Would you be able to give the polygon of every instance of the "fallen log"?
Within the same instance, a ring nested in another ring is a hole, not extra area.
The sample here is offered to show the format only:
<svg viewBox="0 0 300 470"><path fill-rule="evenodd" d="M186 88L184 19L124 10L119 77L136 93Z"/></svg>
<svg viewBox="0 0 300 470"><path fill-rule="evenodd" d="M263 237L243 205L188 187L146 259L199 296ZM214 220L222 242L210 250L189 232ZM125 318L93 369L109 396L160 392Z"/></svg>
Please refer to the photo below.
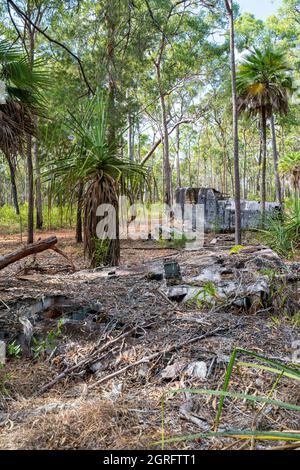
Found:
<svg viewBox="0 0 300 470"><path fill-rule="evenodd" d="M21 248L13 252L6 255L0 257L0 270L6 267L11 264L16 262L28 256L42 252L49 249L54 249L57 243L58 239L54 236L43 240L38 240L38 241Z"/></svg>

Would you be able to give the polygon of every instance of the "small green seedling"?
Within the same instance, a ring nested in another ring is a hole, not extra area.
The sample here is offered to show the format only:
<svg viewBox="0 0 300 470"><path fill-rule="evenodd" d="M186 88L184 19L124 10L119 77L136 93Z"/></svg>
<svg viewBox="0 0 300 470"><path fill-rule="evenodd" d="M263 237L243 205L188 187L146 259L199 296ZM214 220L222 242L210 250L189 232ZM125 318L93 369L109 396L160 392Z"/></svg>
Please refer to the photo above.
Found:
<svg viewBox="0 0 300 470"><path fill-rule="evenodd" d="M245 248L245 246L241 245L237 245L233 247L232 247L229 252L231 254L238 254L241 250Z"/></svg>
<svg viewBox="0 0 300 470"><path fill-rule="evenodd" d="M8 355L14 357L18 358L21 356L22 350L20 344L17 343L15 339L14 341L8 344L7 349Z"/></svg>

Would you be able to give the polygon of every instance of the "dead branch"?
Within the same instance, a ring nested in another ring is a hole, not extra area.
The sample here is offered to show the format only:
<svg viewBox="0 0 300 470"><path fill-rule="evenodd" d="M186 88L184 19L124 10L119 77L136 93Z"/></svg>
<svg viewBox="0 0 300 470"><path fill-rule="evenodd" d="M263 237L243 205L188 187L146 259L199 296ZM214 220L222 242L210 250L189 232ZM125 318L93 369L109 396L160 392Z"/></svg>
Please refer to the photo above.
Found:
<svg viewBox="0 0 300 470"><path fill-rule="evenodd" d="M49 238L35 242L6 255L0 257L0 270L6 267L11 264L16 262L28 256L42 252L49 249L54 249L57 243L58 239L54 236Z"/></svg>

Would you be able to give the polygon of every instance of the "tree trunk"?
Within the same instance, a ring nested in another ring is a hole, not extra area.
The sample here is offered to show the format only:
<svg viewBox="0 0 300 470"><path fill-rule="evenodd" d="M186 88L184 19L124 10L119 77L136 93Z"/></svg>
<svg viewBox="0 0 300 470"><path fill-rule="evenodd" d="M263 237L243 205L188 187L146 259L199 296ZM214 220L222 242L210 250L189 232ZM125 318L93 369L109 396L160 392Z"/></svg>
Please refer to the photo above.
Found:
<svg viewBox="0 0 300 470"><path fill-rule="evenodd" d="M197 167L197 188L201 187L200 186L200 173L201 157L201 152L200 139L199 137L198 146L198 150Z"/></svg>
<svg viewBox="0 0 300 470"><path fill-rule="evenodd" d="M40 230L43 228L43 217L42 202L41 179L41 174L39 161L38 154L38 142L36 138L35 137L33 153L34 155L34 161L36 176L35 188L36 190L36 228ZM35 124L37 128L37 119L35 119Z"/></svg>
<svg viewBox="0 0 300 470"><path fill-rule="evenodd" d="M133 121L131 116L129 113L128 118L128 158L130 161L134 161L134 138L133 125Z"/></svg>
<svg viewBox="0 0 300 470"><path fill-rule="evenodd" d="M235 195L235 241L236 245L241 245L241 212L240 189L239 160L239 151L238 128L238 110L237 101L236 78L235 48L235 38L234 21L232 0L225 0L225 5L226 7L230 25L230 49L231 59L232 91L233 119L233 134L234 156L234 173Z"/></svg>
<svg viewBox="0 0 300 470"><path fill-rule="evenodd" d="M33 243L34 235L34 182L33 173L32 150L32 137L27 135L27 146L26 150L27 162L27 170L28 192L28 230L27 243L29 244Z"/></svg>
<svg viewBox="0 0 300 470"><path fill-rule="evenodd" d="M163 92L161 89L160 94L160 101L161 109L162 127L163 149L163 163L164 185L164 203L170 207L172 202L171 195L171 170L169 158L169 136L167 122L167 112L166 108L165 97ZM160 70L158 70L158 79L160 84Z"/></svg>
<svg viewBox="0 0 300 470"><path fill-rule="evenodd" d="M246 199L247 199L247 186L246 182L247 164L247 145L246 132L244 129L244 158L243 177L243 198Z"/></svg>
<svg viewBox="0 0 300 470"><path fill-rule="evenodd" d="M272 114L270 122L271 124L272 143L273 153L274 165L275 181L276 197L277 203L278 201L281 207L282 205L282 196L281 183L278 168L278 154L276 137L275 126L274 114Z"/></svg>
<svg viewBox="0 0 300 470"><path fill-rule="evenodd" d="M84 186L82 182L80 182L79 185L77 199L77 208L76 229L76 241L77 243L81 243L83 242L82 229L83 231L82 218L82 212L83 192Z"/></svg>
<svg viewBox="0 0 300 470"><path fill-rule="evenodd" d="M13 201L15 209L17 215L20 215L20 211L19 207L17 189L15 175L15 168L13 163L10 157L7 157L7 159L9 167L10 172L11 186Z"/></svg>
<svg viewBox="0 0 300 470"><path fill-rule="evenodd" d="M265 224L265 219L266 197L266 169L267 147L267 136L266 115L266 111L264 107L262 107L261 112L261 123L262 145L262 161L261 166L262 164L261 179L261 204L262 222L263 227Z"/></svg>
<svg viewBox="0 0 300 470"><path fill-rule="evenodd" d="M181 186L181 180L180 161L180 130L178 125L176 128L176 179L177 187L180 188Z"/></svg>
<svg viewBox="0 0 300 470"><path fill-rule="evenodd" d="M0 257L0 270L11 264L24 258L30 255L42 252L49 249L53 249L57 242L57 237L51 237L44 240L40 240L35 243L29 245L21 248L12 253L5 255Z"/></svg>

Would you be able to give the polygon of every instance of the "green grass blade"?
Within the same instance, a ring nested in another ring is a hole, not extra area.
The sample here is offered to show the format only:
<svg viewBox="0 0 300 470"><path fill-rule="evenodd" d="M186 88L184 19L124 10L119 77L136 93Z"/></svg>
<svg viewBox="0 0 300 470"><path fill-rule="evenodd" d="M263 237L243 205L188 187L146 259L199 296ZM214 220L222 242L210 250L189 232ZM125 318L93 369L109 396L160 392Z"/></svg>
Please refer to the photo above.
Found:
<svg viewBox="0 0 300 470"><path fill-rule="evenodd" d="M296 411L300 411L300 406L268 398L262 396L258 396L247 394L235 392L230 392L222 390L198 389L192 389L186 388L188 389L182 389L172 390L171 393L182 393L201 394L206 395L204 394L215 396L220 396L224 399L225 397L238 398L249 401L255 402L259 402L268 404L282 408Z"/></svg>
<svg viewBox="0 0 300 470"><path fill-rule="evenodd" d="M240 361L236 364L239 366L247 367L257 369L262 370L273 373L279 374L283 372L283 376L300 381L300 377L299 376L294 374L295 373L290 373L279 370L279 369L266 366L262 365L262 364L247 362Z"/></svg>
<svg viewBox="0 0 300 470"><path fill-rule="evenodd" d="M226 373L225 379L222 390L225 392L227 392L231 376L233 369L234 364L238 350L239 349L235 349L231 355L228 367ZM223 395L220 400L216 417L215 424L216 430L218 426L220 421L223 408L223 404L224 402L225 396Z"/></svg>
<svg viewBox="0 0 300 470"><path fill-rule="evenodd" d="M253 438L257 440L278 441L300 441L300 433L283 432L269 431L271 432L257 431L245 431L234 430L230 431L218 432L201 433L193 434L185 436L176 436L172 438L166 439L164 441L165 444L190 441L198 439L219 438L228 438L245 439L249 439ZM154 442L153 445L160 445L160 442Z"/></svg>

